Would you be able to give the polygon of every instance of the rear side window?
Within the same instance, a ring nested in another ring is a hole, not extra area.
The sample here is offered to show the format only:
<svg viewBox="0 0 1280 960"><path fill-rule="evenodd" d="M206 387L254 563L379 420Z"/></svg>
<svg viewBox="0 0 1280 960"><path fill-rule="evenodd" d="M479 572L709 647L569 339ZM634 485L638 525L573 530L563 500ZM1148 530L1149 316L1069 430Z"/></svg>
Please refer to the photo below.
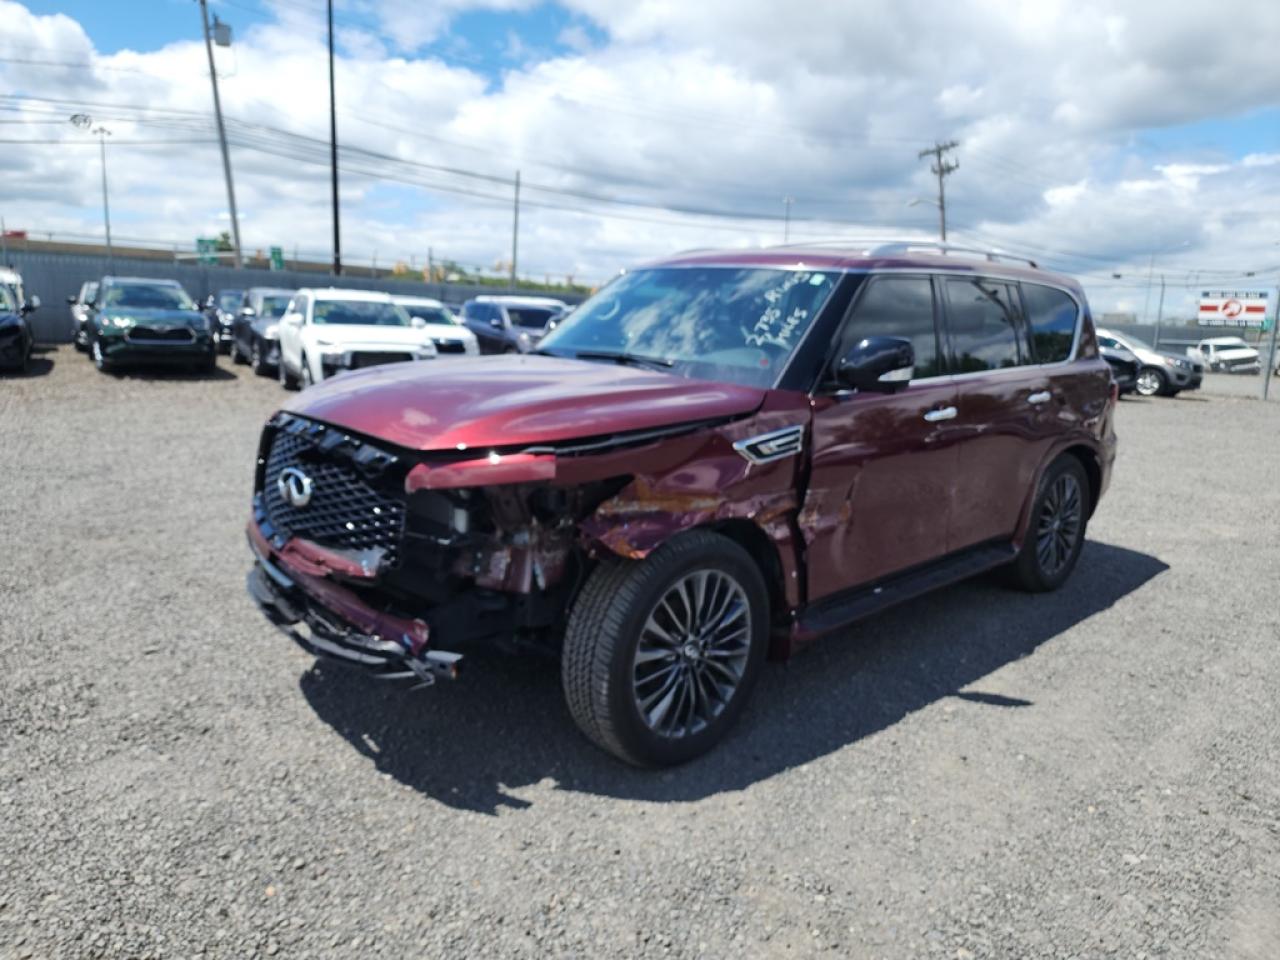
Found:
<svg viewBox="0 0 1280 960"><path fill-rule="evenodd" d="M1015 367L1022 362L1019 345L1020 313L1017 307L1014 288L1005 283L977 278L964 279L945 279L943 285L946 292L948 326L957 372L974 372Z"/></svg>
<svg viewBox="0 0 1280 960"><path fill-rule="evenodd" d="M932 285L928 277L896 276L880 276L870 278L841 336L836 356L842 356L861 339L872 336L897 337L911 341L915 354L914 379L939 376L943 372L937 337Z"/></svg>
<svg viewBox="0 0 1280 960"><path fill-rule="evenodd" d="M1037 284L1023 283L1022 290L1035 358L1038 363L1062 362L1069 358L1075 338L1079 310L1074 300L1063 291Z"/></svg>

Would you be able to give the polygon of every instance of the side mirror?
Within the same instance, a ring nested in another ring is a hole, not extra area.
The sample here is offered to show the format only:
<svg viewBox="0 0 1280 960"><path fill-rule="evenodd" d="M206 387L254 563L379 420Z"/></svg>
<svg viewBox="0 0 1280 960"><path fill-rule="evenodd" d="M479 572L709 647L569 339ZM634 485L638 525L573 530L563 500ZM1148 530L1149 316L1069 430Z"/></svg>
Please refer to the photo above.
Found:
<svg viewBox="0 0 1280 960"><path fill-rule="evenodd" d="M66 297L66 302L71 305L74 305L78 303L78 298L74 295Z"/></svg>
<svg viewBox="0 0 1280 960"><path fill-rule="evenodd" d="M240 311L240 315L244 317L253 317L257 314L253 307L249 306L244 306Z"/></svg>
<svg viewBox="0 0 1280 960"><path fill-rule="evenodd" d="M905 387L914 374L914 350L910 341L899 338L874 336L865 338L853 345L837 364L835 372L836 379L842 387L858 390L889 393Z"/></svg>
<svg viewBox="0 0 1280 960"><path fill-rule="evenodd" d="M24 312L30 313L40 308L41 304L41 298L37 295L32 295L24 306Z"/></svg>
<svg viewBox="0 0 1280 960"><path fill-rule="evenodd" d="M303 323L303 316L299 313L291 313L284 315L281 319L282 323L292 326L301 326Z"/></svg>
<svg viewBox="0 0 1280 960"><path fill-rule="evenodd" d="M489 319L489 325L496 329L503 329L503 324L501 318L494 317Z"/></svg>
<svg viewBox="0 0 1280 960"><path fill-rule="evenodd" d="M427 324L423 318L418 316L413 316L411 319L411 326L418 329L424 328Z"/></svg>

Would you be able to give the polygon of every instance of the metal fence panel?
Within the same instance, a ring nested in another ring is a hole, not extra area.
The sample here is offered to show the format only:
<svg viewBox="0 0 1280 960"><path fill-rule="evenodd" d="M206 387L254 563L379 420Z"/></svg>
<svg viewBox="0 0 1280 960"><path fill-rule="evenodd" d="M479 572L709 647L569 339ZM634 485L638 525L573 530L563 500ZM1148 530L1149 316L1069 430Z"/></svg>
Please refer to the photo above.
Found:
<svg viewBox="0 0 1280 960"><path fill-rule="evenodd" d="M67 299L76 295L83 283L108 275L177 280L198 301L221 289L242 289L255 286L289 288L335 286L346 288L383 291L395 294L429 297L456 304L478 295L504 293L499 287L449 283L428 283L387 277L340 276L318 272L196 265L151 259L114 258L111 262L104 256L10 250L6 259L22 276L27 296L40 295L42 307L28 316L38 341L48 343L70 342L74 332ZM549 294L572 304L584 299L576 294Z"/></svg>

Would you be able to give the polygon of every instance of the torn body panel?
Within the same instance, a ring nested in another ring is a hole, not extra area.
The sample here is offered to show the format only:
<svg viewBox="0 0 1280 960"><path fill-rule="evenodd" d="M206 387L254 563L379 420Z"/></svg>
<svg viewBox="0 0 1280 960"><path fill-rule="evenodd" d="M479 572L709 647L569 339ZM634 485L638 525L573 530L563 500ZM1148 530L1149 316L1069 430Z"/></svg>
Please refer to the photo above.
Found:
<svg viewBox="0 0 1280 960"><path fill-rule="evenodd" d="M557 446L416 458L400 451L375 459L361 437L283 413L264 436L251 538L321 603L333 599L337 613L358 625L399 630L402 622L422 623L422 635L467 641L515 636L551 645L590 566L609 554L639 560L682 531L701 526L739 524L753 532L738 535L777 584L775 614L787 617L803 599L796 521L800 451L759 464L734 445L790 426L808 430L808 397L776 393L764 409L745 417L696 422ZM319 510L317 518L284 502L291 493L281 478L289 469L305 472ZM366 514L333 516L327 484L359 491ZM394 545L383 547L387 523L400 523ZM369 509L393 520L370 519Z"/></svg>

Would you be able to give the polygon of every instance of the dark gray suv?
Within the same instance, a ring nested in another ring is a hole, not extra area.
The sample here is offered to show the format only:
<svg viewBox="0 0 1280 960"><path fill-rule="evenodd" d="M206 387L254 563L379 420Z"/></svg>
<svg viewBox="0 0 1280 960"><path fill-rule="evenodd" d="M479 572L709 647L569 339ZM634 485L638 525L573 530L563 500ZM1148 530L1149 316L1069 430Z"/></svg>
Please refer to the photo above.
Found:
<svg viewBox="0 0 1280 960"><path fill-rule="evenodd" d="M491 296L485 295L467 301L463 308L463 322L477 337L481 354L526 353L533 349L548 330L548 325L568 309L564 302L553 298L525 296Z"/></svg>

